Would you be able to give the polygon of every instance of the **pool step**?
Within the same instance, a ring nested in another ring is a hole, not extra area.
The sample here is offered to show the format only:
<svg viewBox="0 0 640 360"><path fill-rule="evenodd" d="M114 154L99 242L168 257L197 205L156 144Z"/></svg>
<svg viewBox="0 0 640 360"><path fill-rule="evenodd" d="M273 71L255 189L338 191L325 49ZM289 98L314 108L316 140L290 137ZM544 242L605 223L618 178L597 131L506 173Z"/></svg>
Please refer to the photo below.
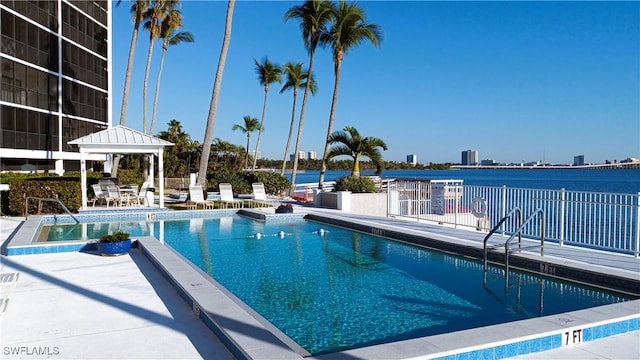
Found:
<svg viewBox="0 0 640 360"><path fill-rule="evenodd" d="M5 310L11 294L17 283L19 277L19 273L15 272L11 273L0 273L0 286L1 290L0 294L2 294L2 298L0 298L0 318Z"/></svg>

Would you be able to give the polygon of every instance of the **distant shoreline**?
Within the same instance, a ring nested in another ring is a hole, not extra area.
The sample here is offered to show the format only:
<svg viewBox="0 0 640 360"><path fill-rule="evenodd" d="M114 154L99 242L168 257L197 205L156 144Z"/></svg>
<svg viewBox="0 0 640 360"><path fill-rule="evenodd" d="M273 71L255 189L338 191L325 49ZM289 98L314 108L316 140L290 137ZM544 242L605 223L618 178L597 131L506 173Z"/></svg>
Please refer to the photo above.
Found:
<svg viewBox="0 0 640 360"><path fill-rule="evenodd" d="M579 165L575 166L567 165L470 165L453 165L449 168L452 170L460 169L471 170L507 170L511 169L516 170L530 170L534 169L551 170L555 169L560 170L570 170L574 169L578 170L593 169L603 170L612 169L640 169L640 162L630 162L628 163L602 164Z"/></svg>

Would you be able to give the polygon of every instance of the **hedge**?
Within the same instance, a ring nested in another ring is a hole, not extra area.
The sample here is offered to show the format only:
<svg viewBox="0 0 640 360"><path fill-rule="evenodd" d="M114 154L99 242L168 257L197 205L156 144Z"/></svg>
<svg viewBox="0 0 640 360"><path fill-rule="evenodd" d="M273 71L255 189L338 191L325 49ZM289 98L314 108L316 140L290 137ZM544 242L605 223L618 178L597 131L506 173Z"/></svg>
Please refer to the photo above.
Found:
<svg viewBox="0 0 640 360"><path fill-rule="evenodd" d="M72 212L76 212L81 206L81 198L80 179L76 177L41 177L43 178L21 179L15 179L10 182L9 199L9 210L12 215L18 215L25 216L25 202L27 196L48 199L56 199L60 201ZM58 203L49 201L42 202L40 209L38 200L30 200L28 204L29 208L28 214L47 213L63 213L64 211Z"/></svg>

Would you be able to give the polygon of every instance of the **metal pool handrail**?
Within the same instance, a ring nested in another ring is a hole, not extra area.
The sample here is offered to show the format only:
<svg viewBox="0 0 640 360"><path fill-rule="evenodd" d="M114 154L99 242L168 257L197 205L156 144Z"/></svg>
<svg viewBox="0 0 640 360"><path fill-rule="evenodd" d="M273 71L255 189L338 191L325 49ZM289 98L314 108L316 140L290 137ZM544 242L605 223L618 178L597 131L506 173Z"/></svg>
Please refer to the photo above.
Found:
<svg viewBox="0 0 640 360"><path fill-rule="evenodd" d="M65 211L67 213L77 222L75 223L79 223L79 221L70 211L61 201L57 199L47 198L42 198L30 196L27 196L25 202L25 216L27 217L29 216L28 211L28 203L30 199L32 199L42 201L49 201L58 203Z"/></svg>
<svg viewBox="0 0 640 360"><path fill-rule="evenodd" d="M519 207L514 207L503 217L501 219L489 232L485 237L483 243L483 252L484 254L483 267L486 272L487 268L487 242L492 235L503 225L505 221L509 218L515 213L517 214L518 228L521 228L522 222L522 213ZM518 235L520 244L521 242L521 232L519 231L513 233Z"/></svg>

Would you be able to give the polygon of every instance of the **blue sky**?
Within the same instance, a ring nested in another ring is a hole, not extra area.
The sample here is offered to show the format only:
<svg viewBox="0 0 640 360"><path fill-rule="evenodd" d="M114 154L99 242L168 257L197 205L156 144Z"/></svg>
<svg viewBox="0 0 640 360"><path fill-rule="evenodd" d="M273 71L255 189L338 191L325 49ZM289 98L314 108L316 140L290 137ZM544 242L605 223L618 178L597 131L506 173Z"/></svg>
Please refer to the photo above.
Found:
<svg viewBox="0 0 640 360"><path fill-rule="evenodd" d="M640 2L474 2L360 1L369 22L379 24L385 38L378 49L367 43L350 51L343 61L334 130L340 130L348 125L356 127L362 135L383 138L390 149L382 153L386 160L404 161L407 154L416 154L420 163L460 162L461 150L478 149L480 159L513 162L543 160L552 163L572 163L574 155L584 155L587 163L600 163L610 159L640 158ZM247 137L231 128L243 122L243 116L261 117L264 92L257 79L253 60L267 56L276 63L309 62L297 21L283 22L284 12L302 1L238 1L235 7L232 34L217 112L214 136L244 147ZM162 77L155 133L165 130L170 119L178 119L193 139L202 143L224 27L227 1L183 1L184 29L194 34L195 42L168 48ZM307 105L301 150L323 152L334 82L331 49L319 49L313 62L319 90ZM260 150L265 158L282 159L291 116L292 92L278 93L283 85L271 84ZM113 122L119 121L125 70L132 30L129 0L113 8ZM142 86L149 42L147 33L141 31L137 45L126 126L142 130ZM148 120L151 116L152 102L161 50L158 44L153 55L148 95ZM252 150L258 136L252 134Z"/></svg>

